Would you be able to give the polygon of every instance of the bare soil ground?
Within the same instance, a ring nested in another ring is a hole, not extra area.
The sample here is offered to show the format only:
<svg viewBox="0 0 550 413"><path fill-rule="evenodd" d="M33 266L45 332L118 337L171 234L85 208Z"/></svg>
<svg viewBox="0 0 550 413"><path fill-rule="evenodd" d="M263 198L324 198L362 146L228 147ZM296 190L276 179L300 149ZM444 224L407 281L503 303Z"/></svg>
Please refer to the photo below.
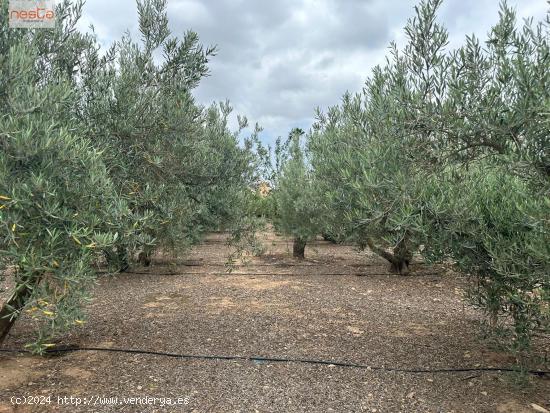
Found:
<svg viewBox="0 0 550 413"><path fill-rule="evenodd" d="M306 248L306 261L295 261L290 257L291 243L270 233L264 236L267 253L235 268L229 275L223 267L229 252L222 235L214 234L174 265L159 257L151 268L101 279L89 306L89 323L62 338L62 343L90 347L130 348L185 354L253 356L318 359L394 368L503 367L513 365L513 358L492 348L479 337L479 314L462 303L465 280L443 269L414 264L412 276L401 277L388 273L386 264L377 257L323 241ZM526 386L515 385L513 374L491 372L436 373L405 373L294 363L185 359L135 354L95 352L72 352L59 357L45 358L0 354L0 412L227 412L483 412L518 413L550 410L550 379L532 376ZM58 396L89 398L156 397L187 398L188 405L172 406L148 405L58 405ZM12 396L52 396L51 405L14 407L9 401ZM21 319L4 345L8 348L20 348L31 335ZM538 367L549 370L548 360Z"/></svg>

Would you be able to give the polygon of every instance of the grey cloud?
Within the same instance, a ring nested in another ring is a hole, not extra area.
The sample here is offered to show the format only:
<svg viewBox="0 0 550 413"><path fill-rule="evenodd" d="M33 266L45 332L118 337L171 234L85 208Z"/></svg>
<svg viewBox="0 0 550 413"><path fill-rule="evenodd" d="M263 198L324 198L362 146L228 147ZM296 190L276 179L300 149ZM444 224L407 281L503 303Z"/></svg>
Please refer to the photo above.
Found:
<svg viewBox="0 0 550 413"><path fill-rule="evenodd" d="M383 46L388 42L389 28L385 15L378 15L371 2L359 1L337 1L333 3L334 13L337 17L332 24L328 33L322 35L321 37L328 37L326 44L329 48L342 47L346 49L351 48L362 48L371 49Z"/></svg>
<svg viewBox="0 0 550 413"><path fill-rule="evenodd" d="M236 111L263 125L265 129L264 140L271 141L278 135L285 136L291 128L297 126L307 129L311 123L315 106L325 107L336 104L346 90L359 91L373 66L382 62L390 41L395 40L401 45L404 40L402 28L413 14L415 0L283 0L271 1L249 0L168 0L170 25L174 35L182 36L184 32L191 29L197 32L205 45L218 45L218 53L211 63L211 76L205 78L196 91L197 100L204 104L229 98ZM452 45L460 44L466 34L475 33L482 39L498 17L498 5L496 0L445 0L438 20L450 30ZM95 25L102 43L107 44L120 37L127 27L137 37L137 17L134 0L87 0L82 26L91 23ZM543 0L509 0L510 4L518 9L519 18L534 14L536 19L541 19L548 7Z"/></svg>

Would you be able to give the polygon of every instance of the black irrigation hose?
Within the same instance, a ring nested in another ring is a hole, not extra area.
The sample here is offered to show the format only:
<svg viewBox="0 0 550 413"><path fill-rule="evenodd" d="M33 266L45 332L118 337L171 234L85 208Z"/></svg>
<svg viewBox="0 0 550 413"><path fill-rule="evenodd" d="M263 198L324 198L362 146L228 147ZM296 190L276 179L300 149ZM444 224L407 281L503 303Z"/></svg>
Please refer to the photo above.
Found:
<svg viewBox="0 0 550 413"><path fill-rule="evenodd" d="M333 265L333 263L324 263L302 264L298 264L276 263L272 264L260 263L254 263L250 264L231 264L231 267L273 267L280 268L303 267L317 267L327 265ZM228 265L225 263L209 263L205 264L195 263L184 263L175 264L176 267L180 266L189 267L225 267ZM390 265L386 262L382 262L382 263L349 265L339 265L339 267L357 268L368 267L382 267ZM412 264L417 266L424 265L424 263L417 262Z"/></svg>
<svg viewBox="0 0 550 413"><path fill-rule="evenodd" d="M296 275L288 272L236 272L232 271L226 272L189 271L183 272L162 272L140 271L126 271L125 274L152 275L212 275L216 277L230 275L251 275L255 277L260 277L266 275L282 276L287 275L293 277L309 276L309 274ZM389 272L366 273L354 272L325 272L321 273L313 273L313 275L327 276L334 275L354 275L358 277L366 277L371 276L375 277L388 276L395 276L396 274ZM422 273L421 277L429 277L441 274L434 272L427 273ZM410 275L402 278L413 278L415 275Z"/></svg>
<svg viewBox="0 0 550 413"><path fill-rule="evenodd" d="M508 368L479 367L477 368L441 368L437 369L415 368L402 368L370 366L352 363L320 360L293 358L282 358L251 356L253 357L241 356L197 355L179 354L175 353L130 349L88 347L58 347L60 348L49 349L44 352L47 354L55 354L82 351L92 351L150 355L184 359L217 360L234 360L258 362L293 363L334 366L348 368L355 368L376 371L396 372L405 373L449 373L472 372L518 372L518 369ZM550 371L538 370L527 370L526 373L541 376L550 375ZM0 352L9 353L32 353L28 350L0 349Z"/></svg>
<svg viewBox="0 0 550 413"><path fill-rule="evenodd" d="M241 272L196 272L187 272L165 273L150 272L130 271L126 271L127 274L150 275L155 275L153 276L162 275L200 275L221 276L225 276L238 275L259 277L264 276L296 276L295 274L289 273L269 273L265 272L263 273L255 272L251 273ZM337 276L350 275L363 276L362 274L356 273L344 273L341 272L337 273L315 273L315 275L324 276ZM374 273L372 274L367 274L374 276L393 275L389 273Z"/></svg>

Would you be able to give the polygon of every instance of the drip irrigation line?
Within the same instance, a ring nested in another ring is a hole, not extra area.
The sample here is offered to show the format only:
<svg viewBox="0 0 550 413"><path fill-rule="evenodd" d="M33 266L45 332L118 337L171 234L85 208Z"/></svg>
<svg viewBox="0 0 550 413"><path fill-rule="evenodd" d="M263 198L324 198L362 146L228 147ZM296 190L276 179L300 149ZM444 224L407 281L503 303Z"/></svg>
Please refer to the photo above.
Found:
<svg viewBox="0 0 550 413"><path fill-rule="evenodd" d="M272 273L262 272L264 273L256 272L252 273L238 272L218 272L220 273L212 272L182 272L166 273L150 272L130 271L126 271L125 274L151 275L155 276L172 275L205 275L218 276L245 275L257 277L266 276L289 276L294 277L307 276L312 274L304 274L298 275L290 273ZM339 273L313 273L313 275L324 276L343 276L348 275L361 277L378 276L395 276L396 274L388 272L380 273L365 273L341 272ZM439 275L438 273L423 273L417 275L420 277ZM412 278L416 275L410 275L406 278Z"/></svg>
<svg viewBox="0 0 550 413"><path fill-rule="evenodd" d="M336 265L333 263L323 263L301 264L273 263L275 264L257 263L252 263L250 264L232 264L231 267L274 267L278 268L295 267L316 267L330 265ZM196 267L217 267L221 266L224 267L228 264L224 263L206 263L208 264L186 262L174 264L175 266ZM352 265L339 265L339 267L359 268L366 267L380 267L387 266L387 263L381 262L383 263L377 263L369 264L371 263ZM423 263L413 263L413 265L423 265Z"/></svg>
<svg viewBox="0 0 550 413"><path fill-rule="evenodd" d="M257 272L252 273L242 272L235 272L231 271L225 272L188 272L166 273L147 272L127 271L126 274L153 275L207 275L216 276L245 275L257 277L266 276L289 276L298 277L298 275L290 273L269 273L265 272L261 273ZM364 274L346 273L315 273L315 275L329 276L336 275L356 275L360 276ZM370 275L388 275L388 273L381 273L379 274L367 274Z"/></svg>
<svg viewBox="0 0 550 413"><path fill-rule="evenodd" d="M260 363L296 363L314 365L320 365L362 369L372 371L378 371L419 374L442 373L481 372L517 372L521 370L507 367L477 367L455 368L406 368L375 366L371 366L353 363L312 359L248 356L218 355L201 355L183 354L146 350L115 348L87 347L66 346L64 347L54 348L45 350L45 354L56 355L54 354L68 353L80 351L85 352L91 351L134 354L160 356L173 358L203 360L244 361L248 361ZM534 375L541 376L550 375L550 371L538 370L528 370L524 372ZM0 352L7 353L22 353L31 354L32 352L28 350L6 349L0 349Z"/></svg>
<svg viewBox="0 0 550 413"><path fill-rule="evenodd" d="M337 245L352 246L355 244L349 243L337 243L330 241L319 239L310 242L308 245L314 246L317 245L327 245L325 244ZM259 239L259 241L268 244L277 243L292 244L294 240L290 239L286 239L282 238L283 239ZM229 244L227 239L205 239L200 242L200 244L208 244L206 243L215 244L221 243L225 244Z"/></svg>
<svg viewBox="0 0 550 413"><path fill-rule="evenodd" d="M385 262L377 263L371 263L351 265L341 265L329 262L327 263L297 264L278 263L274 264L259 263L243 264L232 264L231 267L239 268L256 267L290 268L297 267L303 268L306 267L321 267L325 266L336 265L341 268L356 268L383 267L387 267L389 264ZM206 268L211 267L226 267L227 263L210 263L206 264L196 263L176 263L174 267L202 267ZM425 263L419 262L414 262L410 265L417 267L426 266ZM158 266L162 268L162 264Z"/></svg>

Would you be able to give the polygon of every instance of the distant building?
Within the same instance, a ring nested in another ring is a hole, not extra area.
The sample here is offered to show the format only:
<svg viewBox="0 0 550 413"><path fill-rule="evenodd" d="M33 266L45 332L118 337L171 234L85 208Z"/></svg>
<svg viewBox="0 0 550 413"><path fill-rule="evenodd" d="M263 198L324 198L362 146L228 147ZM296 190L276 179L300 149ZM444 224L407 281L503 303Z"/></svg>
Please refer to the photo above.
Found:
<svg viewBox="0 0 550 413"><path fill-rule="evenodd" d="M258 189L257 190L261 197L267 197L271 191L271 188L267 182L263 181L258 185Z"/></svg>

